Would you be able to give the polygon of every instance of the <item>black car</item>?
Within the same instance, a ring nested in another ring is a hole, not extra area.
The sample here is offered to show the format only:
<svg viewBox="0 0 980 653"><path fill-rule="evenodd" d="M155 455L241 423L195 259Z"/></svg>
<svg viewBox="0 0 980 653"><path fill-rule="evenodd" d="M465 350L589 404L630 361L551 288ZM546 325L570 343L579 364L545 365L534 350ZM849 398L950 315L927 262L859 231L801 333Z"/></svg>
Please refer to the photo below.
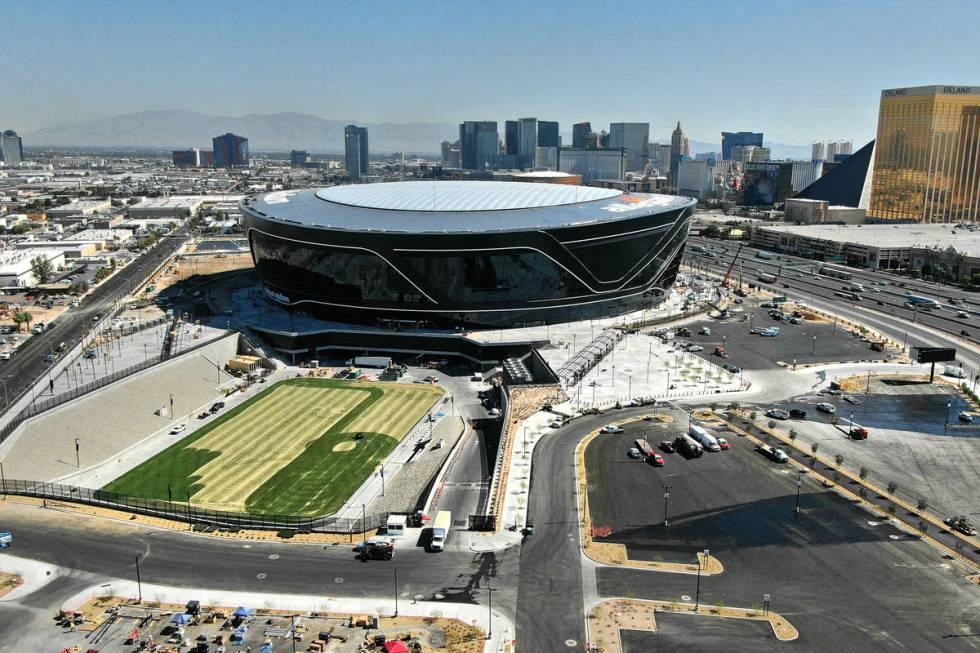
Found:
<svg viewBox="0 0 980 653"><path fill-rule="evenodd" d="M732 374L738 374L742 371L740 368L734 365L729 364L725 364L721 367Z"/></svg>
<svg viewBox="0 0 980 653"><path fill-rule="evenodd" d="M196 615L200 613L200 602L196 600L191 600L186 604L185 611L186 614Z"/></svg>
<svg viewBox="0 0 980 653"><path fill-rule="evenodd" d="M672 453L676 451L676 447L673 441L665 440L660 443L660 449L667 453Z"/></svg>
<svg viewBox="0 0 980 653"><path fill-rule="evenodd" d="M218 401L220 402L215 402L210 408L210 412L213 414L218 412L218 411L224 407L224 402Z"/></svg>
<svg viewBox="0 0 980 653"><path fill-rule="evenodd" d="M795 409L790 409L789 414L791 419L805 419L807 414L805 410Z"/></svg>

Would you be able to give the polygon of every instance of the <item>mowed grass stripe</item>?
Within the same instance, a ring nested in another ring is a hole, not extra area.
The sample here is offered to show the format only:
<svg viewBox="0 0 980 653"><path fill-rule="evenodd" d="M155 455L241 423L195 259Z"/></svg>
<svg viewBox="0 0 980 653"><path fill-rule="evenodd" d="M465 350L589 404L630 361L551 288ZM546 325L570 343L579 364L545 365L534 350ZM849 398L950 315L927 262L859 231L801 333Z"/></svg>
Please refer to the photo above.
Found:
<svg viewBox="0 0 980 653"><path fill-rule="evenodd" d="M211 504L235 506L237 510L244 510L246 498L251 491L288 464L312 441L318 437L361 400L370 395L360 392L326 390L338 400L330 402L329 413L324 421L323 411L311 410L307 401L310 393L318 393L316 389L294 388L284 399L276 411L271 411L267 423L249 433L247 438L251 446L231 451L222 446L223 454L200 469L200 481L206 488L193 495L192 499Z"/></svg>
<svg viewBox="0 0 980 653"><path fill-rule="evenodd" d="M376 468L443 393L439 387L398 384L351 382L322 379L290 379L270 387L106 486L107 490L138 496L166 499L168 486L173 486L173 498L181 502L190 491L192 505L219 510L260 512L269 514L327 515L337 510ZM352 451L333 452L333 446L352 439L357 431L365 434Z"/></svg>

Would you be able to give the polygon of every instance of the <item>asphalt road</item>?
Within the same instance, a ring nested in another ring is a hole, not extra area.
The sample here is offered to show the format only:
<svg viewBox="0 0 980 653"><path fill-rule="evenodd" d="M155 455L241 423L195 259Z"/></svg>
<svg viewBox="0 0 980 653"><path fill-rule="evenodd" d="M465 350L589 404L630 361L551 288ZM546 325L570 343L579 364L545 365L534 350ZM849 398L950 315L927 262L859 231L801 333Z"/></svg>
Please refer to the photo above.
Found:
<svg viewBox="0 0 980 653"><path fill-rule="evenodd" d="M82 300L78 308L68 310L59 317L54 328L32 337L7 361L0 363L0 378L4 379L4 407L15 402L18 397L28 389L52 366L44 361L44 356L55 349L63 341L69 350L85 337L91 328L93 316L107 313L114 302L129 293L133 285L138 284L162 261L173 254L186 240L186 229L182 227L173 233L163 238L151 249L98 286Z"/></svg>
<svg viewBox="0 0 980 653"><path fill-rule="evenodd" d="M660 543L664 558L678 548L689 556L706 547L726 565L722 575L701 578L700 599L703 603L750 607L761 606L764 593L772 596L772 609L786 615L802 634L792 646L800 650L876 650L885 646L915 650L958 651L980 649L980 595L962 577L966 571L955 562L943 560L936 551L808 480L803 482L799 516L794 516L796 475L766 459L741 438L731 438L733 449L688 461L671 454L666 467L655 470L636 469L636 474L619 474L616 481L596 480L632 509L623 516L617 539L627 541L628 549L645 551L645 557L657 557ZM697 576L653 573L620 568L599 568L596 574L600 595L674 600L697 596ZM727 650L754 650L759 633L749 627L726 627ZM686 650L709 650L719 635L712 627L699 627L683 631ZM662 527L662 506L651 510L650 497L662 497L662 480L658 474L673 469L669 526ZM677 642L679 618L667 621L666 643Z"/></svg>
<svg viewBox="0 0 980 653"><path fill-rule="evenodd" d="M185 587L206 587L234 591L268 592L360 597L392 595L394 570L398 568L399 594L403 597L444 595L448 601L470 603L483 602L487 578L496 579L494 604L503 610L515 600L518 554L513 551L481 554L455 549L432 554L411 542L399 542L392 562L358 562L349 545L326 546L227 541L110 522L106 520L0 501L0 523L16 537L11 553L102 576L135 579L135 556L141 555L140 570L143 582Z"/></svg>
<svg viewBox="0 0 980 653"><path fill-rule="evenodd" d="M958 338L961 331L966 330L969 334L966 340L976 343L980 342L980 296L953 288L918 282L894 275L837 266L852 273L852 282L862 283L867 288L860 305L874 312L911 322L915 321L946 332ZM822 263L781 253L774 259L761 259L756 256L760 249L745 245L732 269L732 279L738 282L740 267L742 283L758 283L758 271L778 276L777 282L760 285L781 294L786 290L800 292L837 304L855 304L836 295L848 281L818 275L814 272ZM695 263L723 276L731 264L740 244L732 242L721 242L694 237L689 244L710 247L717 254L712 258L688 250L688 255ZM963 301L963 307L949 307L934 311L917 311L904 308L906 291L945 302L952 296ZM965 310L971 314L966 318L960 318L955 315L960 310ZM887 286L871 286L871 281L890 282ZM870 291L872 287L880 287L880 292Z"/></svg>

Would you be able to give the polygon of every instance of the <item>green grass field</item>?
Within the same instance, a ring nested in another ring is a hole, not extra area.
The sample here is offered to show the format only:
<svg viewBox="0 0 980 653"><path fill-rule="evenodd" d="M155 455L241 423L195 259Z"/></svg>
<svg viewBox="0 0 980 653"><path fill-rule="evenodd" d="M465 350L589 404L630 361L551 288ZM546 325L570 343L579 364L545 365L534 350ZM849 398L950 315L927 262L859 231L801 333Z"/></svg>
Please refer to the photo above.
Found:
<svg viewBox="0 0 980 653"><path fill-rule="evenodd" d="M285 515L328 515L337 511L360 486L443 394L437 386L407 384L350 382L328 379L292 379L273 385L105 486L104 490L140 497L189 502L194 506L216 510ZM354 440L356 433L363 433L363 439Z"/></svg>

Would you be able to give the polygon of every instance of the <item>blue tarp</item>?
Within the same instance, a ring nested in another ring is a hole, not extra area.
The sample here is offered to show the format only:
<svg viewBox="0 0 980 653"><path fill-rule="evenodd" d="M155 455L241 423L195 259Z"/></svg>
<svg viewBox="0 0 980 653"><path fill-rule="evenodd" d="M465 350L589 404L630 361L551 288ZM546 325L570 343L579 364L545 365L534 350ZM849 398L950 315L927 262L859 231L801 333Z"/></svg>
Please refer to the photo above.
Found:
<svg viewBox="0 0 980 653"><path fill-rule="evenodd" d="M273 648L271 643L266 643L262 645L260 649L260 653L272 653L273 649Z"/></svg>
<svg viewBox="0 0 980 653"><path fill-rule="evenodd" d="M233 615L236 617L245 617L250 616L254 613L252 608L243 607L239 606L234 612Z"/></svg>
<svg viewBox="0 0 980 653"><path fill-rule="evenodd" d="M184 625L188 624L191 620L190 615L184 613L180 613L174 615L171 620L171 623L180 625Z"/></svg>

